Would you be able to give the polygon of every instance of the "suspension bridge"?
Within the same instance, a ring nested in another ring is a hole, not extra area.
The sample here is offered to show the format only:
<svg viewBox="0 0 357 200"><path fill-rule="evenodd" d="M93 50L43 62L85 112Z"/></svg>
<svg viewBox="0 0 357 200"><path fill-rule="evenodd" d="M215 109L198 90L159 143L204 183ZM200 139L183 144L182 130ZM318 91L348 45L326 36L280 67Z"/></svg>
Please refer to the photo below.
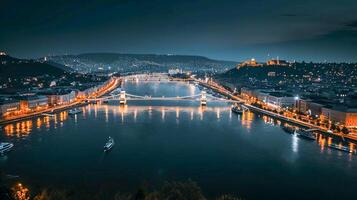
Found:
<svg viewBox="0 0 357 200"><path fill-rule="evenodd" d="M159 97L157 96L155 97L147 95L143 96L126 93L126 91L120 91L120 93L107 96L105 96L98 98L86 99L91 102L96 101L94 102L103 101L119 101L120 105L124 105L129 101L199 101L202 106L206 106L208 101L209 102L220 102L237 103L242 105L242 102L237 100L227 99L219 97L214 96L210 94L207 94L205 90L200 92L202 93L188 96L183 96L167 97L163 96Z"/></svg>

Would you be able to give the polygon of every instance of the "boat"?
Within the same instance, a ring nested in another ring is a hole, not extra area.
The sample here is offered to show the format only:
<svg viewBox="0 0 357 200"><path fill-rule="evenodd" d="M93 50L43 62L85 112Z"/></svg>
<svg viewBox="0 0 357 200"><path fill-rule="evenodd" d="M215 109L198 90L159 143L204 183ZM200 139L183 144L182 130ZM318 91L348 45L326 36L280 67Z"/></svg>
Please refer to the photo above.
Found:
<svg viewBox="0 0 357 200"><path fill-rule="evenodd" d="M231 110L233 110L231 111L238 114L242 114L243 112L242 108L240 106L234 105L236 106L232 106Z"/></svg>
<svg viewBox="0 0 357 200"><path fill-rule="evenodd" d="M290 134L294 134L295 130L296 129L292 126L283 126L282 129L286 132Z"/></svg>
<svg viewBox="0 0 357 200"><path fill-rule="evenodd" d="M301 129L297 130L295 130L295 134L300 137L311 140L315 140L317 139L316 135L313 131L315 130L313 129L309 129L307 130Z"/></svg>
<svg viewBox="0 0 357 200"><path fill-rule="evenodd" d="M55 117L55 114L47 113L42 113L42 116L53 117Z"/></svg>
<svg viewBox="0 0 357 200"><path fill-rule="evenodd" d="M1 142L0 145L0 153L1 155L5 153L6 152L10 151L13 147L14 146L13 143Z"/></svg>
<svg viewBox="0 0 357 200"><path fill-rule="evenodd" d="M346 152L355 154L357 153L355 149L350 148L346 146L332 143L328 145L329 148L330 146L330 148Z"/></svg>
<svg viewBox="0 0 357 200"><path fill-rule="evenodd" d="M104 152L110 151L109 150L113 147L115 143L113 138L109 137L107 142L104 146Z"/></svg>
<svg viewBox="0 0 357 200"><path fill-rule="evenodd" d="M68 111L69 116L70 115L74 115L82 112L82 110L80 109L72 109Z"/></svg>
<svg viewBox="0 0 357 200"><path fill-rule="evenodd" d="M250 109L248 107L243 104L240 105L242 109L248 111Z"/></svg>

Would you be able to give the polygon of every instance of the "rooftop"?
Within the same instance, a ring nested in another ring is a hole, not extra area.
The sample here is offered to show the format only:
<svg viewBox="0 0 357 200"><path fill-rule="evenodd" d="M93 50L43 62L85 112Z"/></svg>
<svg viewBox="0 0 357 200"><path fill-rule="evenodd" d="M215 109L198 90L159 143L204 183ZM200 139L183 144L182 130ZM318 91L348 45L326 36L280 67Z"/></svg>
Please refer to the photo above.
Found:
<svg viewBox="0 0 357 200"><path fill-rule="evenodd" d="M292 97L294 96L288 93L280 92L270 92L269 94L270 96L279 97Z"/></svg>
<svg viewBox="0 0 357 200"><path fill-rule="evenodd" d="M46 98L47 100L47 97L43 95L28 95L24 96L17 96L16 99L21 100L28 100L26 101L35 100L44 99Z"/></svg>

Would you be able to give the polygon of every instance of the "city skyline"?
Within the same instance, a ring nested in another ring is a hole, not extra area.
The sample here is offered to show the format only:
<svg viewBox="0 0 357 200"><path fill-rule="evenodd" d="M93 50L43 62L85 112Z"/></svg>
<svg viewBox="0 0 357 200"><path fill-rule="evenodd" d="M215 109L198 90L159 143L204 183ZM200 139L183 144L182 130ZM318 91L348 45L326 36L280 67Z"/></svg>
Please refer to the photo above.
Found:
<svg viewBox="0 0 357 200"><path fill-rule="evenodd" d="M2 0L0 6L0 199L14 200L67 199L178 200L297 199L352 199L357 184L357 0L219 0L52 0Z"/></svg>
<svg viewBox="0 0 357 200"><path fill-rule="evenodd" d="M307 2L273 0L268 2L252 1L173 1L169 2L163 1L148 2L134 1L108 1L104 2L96 1L79 2L65 1L50 4L40 0L28 2L4 1L0 9L0 18L5 19L0 22L2 29L0 36L0 49L16 57L29 58L36 58L50 55L75 54L94 52L111 52L118 53L199 55L221 60L243 61L252 58L262 61L278 56L283 59L302 61L356 62L357 58L354 54L357 50L357 14L353 11L357 6L357 2L350 0L340 1L337 5L331 1L316 0Z"/></svg>

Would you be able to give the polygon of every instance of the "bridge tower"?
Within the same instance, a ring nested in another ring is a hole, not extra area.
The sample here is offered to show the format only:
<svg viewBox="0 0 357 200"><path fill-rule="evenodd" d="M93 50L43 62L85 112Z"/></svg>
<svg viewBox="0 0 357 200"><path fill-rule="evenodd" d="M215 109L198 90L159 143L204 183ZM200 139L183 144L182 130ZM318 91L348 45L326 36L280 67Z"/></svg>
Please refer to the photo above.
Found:
<svg viewBox="0 0 357 200"><path fill-rule="evenodd" d="M125 105L126 103L126 92L124 91L122 91L120 92L119 101L121 105Z"/></svg>
<svg viewBox="0 0 357 200"><path fill-rule="evenodd" d="M206 106L207 104L207 98L206 91L202 91L201 93L201 97L200 100L201 106Z"/></svg>

